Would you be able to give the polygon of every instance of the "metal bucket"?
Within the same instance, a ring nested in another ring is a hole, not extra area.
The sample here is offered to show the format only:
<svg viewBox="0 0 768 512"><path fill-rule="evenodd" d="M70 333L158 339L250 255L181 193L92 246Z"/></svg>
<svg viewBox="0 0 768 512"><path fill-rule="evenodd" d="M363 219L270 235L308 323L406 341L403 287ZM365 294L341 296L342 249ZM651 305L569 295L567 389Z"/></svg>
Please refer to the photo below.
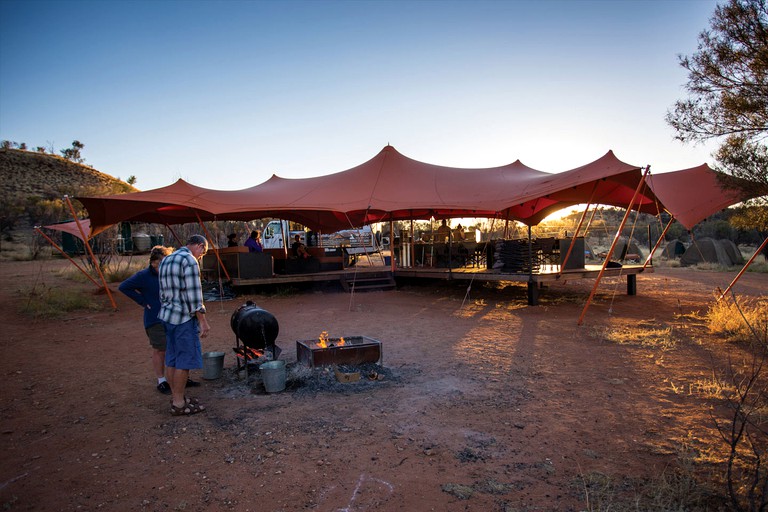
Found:
<svg viewBox="0 0 768 512"><path fill-rule="evenodd" d="M264 363L260 365L260 370L262 379L266 392L271 393L283 391L286 386L286 372L285 361L279 360Z"/></svg>
<svg viewBox="0 0 768 512"><path fill-rule="evenodd" d="M208 380L213 380L221 377L223 369L223 364L225 353L223 352L207 352L203 354L203 373L202 378Z"/></svg>

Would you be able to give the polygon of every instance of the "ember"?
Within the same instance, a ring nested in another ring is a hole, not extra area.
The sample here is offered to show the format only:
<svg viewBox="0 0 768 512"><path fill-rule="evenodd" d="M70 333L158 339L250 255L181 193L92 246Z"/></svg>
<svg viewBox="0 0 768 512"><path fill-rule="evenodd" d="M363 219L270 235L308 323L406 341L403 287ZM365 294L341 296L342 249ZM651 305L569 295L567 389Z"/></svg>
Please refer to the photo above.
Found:
<svg viewBox="0 0 768 512"><path fill-rule="evenodd" d="M264 356L264 351L262 351L251 348L244 346L232 348L237 357L246 361L256 360Z"/></svg>

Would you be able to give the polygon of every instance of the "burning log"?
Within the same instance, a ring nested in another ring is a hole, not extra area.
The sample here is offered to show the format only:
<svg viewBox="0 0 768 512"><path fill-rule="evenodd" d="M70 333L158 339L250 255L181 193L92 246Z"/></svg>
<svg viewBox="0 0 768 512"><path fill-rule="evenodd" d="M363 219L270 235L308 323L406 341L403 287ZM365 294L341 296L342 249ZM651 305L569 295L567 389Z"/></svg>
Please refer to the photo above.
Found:
<svg viewBox="0 0 768 512"><path fill-rule="evenodd" d="M336 339L331 340L328 335L328 331L323 331L320 335L317 344L316 344L318 348L325 348L337 346L345 346L345 341L343 337Z"/></svg>

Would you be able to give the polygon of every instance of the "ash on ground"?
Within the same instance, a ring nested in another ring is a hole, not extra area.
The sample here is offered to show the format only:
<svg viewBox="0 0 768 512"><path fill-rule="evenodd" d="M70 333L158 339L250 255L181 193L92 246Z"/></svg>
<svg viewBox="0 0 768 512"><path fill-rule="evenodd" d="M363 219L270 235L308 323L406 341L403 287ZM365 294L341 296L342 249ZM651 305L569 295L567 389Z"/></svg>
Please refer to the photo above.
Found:
<svg viewBox="0 0 768 512"><path fill-rule="evenodd" d="M319 393L356 393L372 391L401 383L403 377L394 370L375 363L367 363L356 365L349 365L327 366L310 368L295 361L286 365L286 386L285 390L276 394L285 393L291 393L298 397L315 395ZM257 364L249 364L247 379L244 366L239 373L234 368L224 372L221 378L211 382L224 397L233 398L249 394L275 394L266 392L263 383ZM359 380L352 382L339 382L336 376L335 369L345 374L352 374L359 373Z"/></svg>
<svg viewBox="0 0 768 512"><path fill-rule="evenodd" d="M365 363L357 365L344 365L309 368L300 364L296 364L287 368L286 385L286 391L292 391L298 394L335 393L352 393L363 392L380 388L400 381L399 377L390 369L375 363ZM359 374L359 380L352 382L338 382L335 369L344 374ZM254 392L258 392L258 387L254 387Z"/></svg>

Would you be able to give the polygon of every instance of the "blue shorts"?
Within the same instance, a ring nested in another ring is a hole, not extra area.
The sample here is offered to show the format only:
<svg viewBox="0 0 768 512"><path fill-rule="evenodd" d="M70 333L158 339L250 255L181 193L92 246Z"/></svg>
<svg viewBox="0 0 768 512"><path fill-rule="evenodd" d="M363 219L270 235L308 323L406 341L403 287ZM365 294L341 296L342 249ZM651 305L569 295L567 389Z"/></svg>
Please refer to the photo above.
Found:
<svg viewBox="0 0 768 512"><path fill-rule="evenodd" d="M167 344L166 346L165 365L169 367L183 370L200 369L203 367L201 344L198 331L198 322L196 317L184 323L179 325L163 322L165 327Z"/></svg>

